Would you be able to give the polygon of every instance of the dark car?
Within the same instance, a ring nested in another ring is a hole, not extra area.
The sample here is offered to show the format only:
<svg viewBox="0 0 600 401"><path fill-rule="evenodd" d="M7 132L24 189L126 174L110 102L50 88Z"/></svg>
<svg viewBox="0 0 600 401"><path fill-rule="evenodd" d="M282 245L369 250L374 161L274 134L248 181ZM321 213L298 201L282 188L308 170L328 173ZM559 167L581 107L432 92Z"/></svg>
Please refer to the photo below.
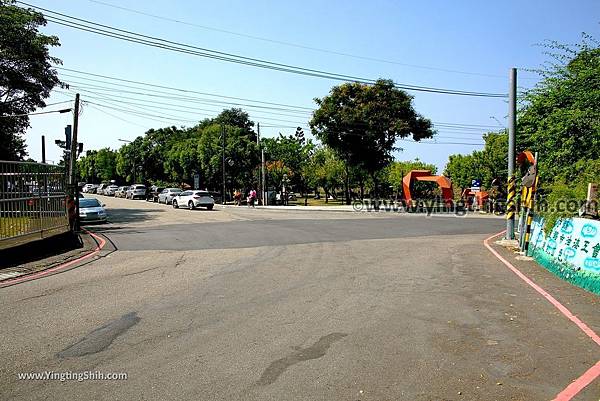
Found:
<svg viewBox="0 0 600 401"><path fill-rule="evenodd" d="M158 202L159 195L164 189L164 188L156 186L151 186L149 190L146 195L146 200L149 201L154 202Z"/></svg>

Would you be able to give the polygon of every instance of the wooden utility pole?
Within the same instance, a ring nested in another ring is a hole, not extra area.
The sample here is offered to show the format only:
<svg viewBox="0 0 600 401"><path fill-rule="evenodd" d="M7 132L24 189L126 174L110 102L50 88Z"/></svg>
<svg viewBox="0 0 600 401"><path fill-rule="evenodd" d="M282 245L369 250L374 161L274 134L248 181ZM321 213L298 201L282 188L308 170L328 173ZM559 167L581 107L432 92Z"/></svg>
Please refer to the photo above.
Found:
<svg viewBox="0 0 600 401"><path fill-rule="evenodd" d="M79 110L80 96L78 92L75 97L74 114L70 153L69 176L69 182L72 198L75 203L75 209L74 230L79 230L79 211L78 186L76 172L76 165L78 145L78 124Z"/></svg>

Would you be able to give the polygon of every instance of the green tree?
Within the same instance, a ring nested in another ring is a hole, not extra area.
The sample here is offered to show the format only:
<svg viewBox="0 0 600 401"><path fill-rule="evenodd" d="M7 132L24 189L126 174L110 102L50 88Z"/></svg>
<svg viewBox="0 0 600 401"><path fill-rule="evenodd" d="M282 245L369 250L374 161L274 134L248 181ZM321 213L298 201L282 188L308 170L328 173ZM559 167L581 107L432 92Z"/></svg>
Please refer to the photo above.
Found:
<svg viewBox="0 0 600 401"><path fill-rule="evenodd" d="M421 161L418 158L413 161L394 161L382 171L382 178L383 182L387 183L395 193L395 197L398 198L402 192L402 180L405 175L412 170L430 170L432 174L437 174L437 169L435 165L426 163Z"/></svg>
<svg viewBox="0 0 600 401"><path fill-rule="evenodd" d="M476 179L481 180L483 188L489 190L492 186L492 181L501 188L504 188L506 184L507 170L508 139L506 132L491 132L483 135L485 144L483 150L473 152L469 155L450 155L444 174L452 180L454 190L459 194L466 188L471 187L471 180Z"/></svg>
<svg viewBox="0 0 600 401"><path fill-rule="evenodd" d="M540 156L539 171L542 182L551 182L557 177L563 177L569 180L575 180L580 172L575 166L579 160L596 160L600 158L600 49L593 39L585 36L582 44L572 47L550 44L552 55L557 61L551 68L541 71L543 78L533 89L525 92L518 117L518 142L525 148L539 152Z"/></svg>
<svg viewBox="0 0 600 401"><path fill-rule="evenodd" d="M336 153L331 149L327 147L319 147L314 152L310 158L308 163L304 166L304 172L306 179L308 185L314 187L316 193L319 188L323 188L325 195L325 202L328 202L330 194L335 194L337 188L342 187L346 179L346 169L343 161L337 157Z"/></svg>
<svg viewBox="0 0 600 401"><path fill-rule="evenodd" d="M396 88L391 80L380 80L373 85L357 83L348 83L333 87L329 94L322 99L314 99L318 106L309 124L314 134L326 145L333 149L346 164L346 176L350 177L350 167L361 167L372 177L377 191L377 180L376 173L390 163L397 139L411 136L416 141L434 136L431 121L418 114L413 107L411 96L405 92ZM349 183L346 182L346 202L350 204Z"/></svg>
<svg viewBox="0 0 600 401"><path fill-rule="evenodd" d="M290 183L292 188L300 191L305 198L305 203L307 203L308 183L305 167L309 162L315 146L311 141L300 140L293 135L285 136L281 134L275 138L263 138L261 145L264 147L266 160L273 161L281 161L291 172L291 179Z"/></svg>
<svg viewBox="0 0 600 401"><path fill-rule="evenodd" d="M60 84L56 71L52 68L52 64L60 64L60 60L49 55L49 47L60 45L57 37L44 35L38 31L38 27L46 25L46 21L42 14L30 9L25 9L15 6L13 0L0 0L0 116L27 114L32 112L37 108L45 106L45 101L54 87ZM27 115L16 117L0 118L0 160L21 160L27 155L24 140L22 136L29 125L29 119Z"/></svg>
<svg viewBox="0 0 600 401"><path fill-rule="evenodd" d="M225 126L225 153L226 163L225 170L226 174L227 190L230 191L236 188L246 188L257 185L255 181L253 173L256 167L260 162L258 147L244 128L229 126ZM212 124L201 129L202 133L199 139L197 150L200 171L202 179L208 188L220 189L222 185L222 126L218 124Z"/></svg>
<svg viewBox="0 0 600 401"><path fill-rule="evenodd" d="M95 169L98 179L102 182L106 182L117 179L117 171L116 167L117 163L117 153L108 148L104 148L97 151L95 155Z"/></svg>

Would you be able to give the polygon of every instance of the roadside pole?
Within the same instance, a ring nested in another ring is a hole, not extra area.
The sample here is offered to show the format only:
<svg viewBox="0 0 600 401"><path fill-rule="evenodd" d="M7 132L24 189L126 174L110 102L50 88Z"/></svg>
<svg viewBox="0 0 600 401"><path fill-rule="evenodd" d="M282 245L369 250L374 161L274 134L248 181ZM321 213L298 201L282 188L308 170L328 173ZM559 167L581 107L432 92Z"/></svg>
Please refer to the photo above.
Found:
<svg viewBox="0 0 600 401"><path fill-rule="evenodd" d="M45 135L42 135L41 138L41 142L42 148L41 146L42 156L42 163L46 163L46 157L45 140Z"/></svg>
<svg viewBox="0 0 600 401"><path fill-rule="evenodd" d="M510 240L514 239L515 208L515 173L514 175L515 163L516 133L516 99L517 77L517 69L513 67L510 71L509 96L509 121L508 144L508 170L507 193L506 218L507 219L506 232L506 239Z"/></svg>
<svg viewBox="0 0 600 401"><path fill-rule="evenodd" d="M264 204L264 193L262 190L263 186L262 177L262 163L261 165L261 169L259 174L258 183L258 187L257 189L260 194L260 198L261 200L263 206ZM262 149L260 141L260 124L261 123L257 122L257 145L262 154ZM262 160L262 155L261 157L261 162Z"/></svg>
<svg viewBox="0 0 600 401"><path fill-rule="evenodd" d="M225 142L226 144L225 137L225 127L222 123L221 127L222 135L222 203L224 206L225 202L226 185L225 178L226 174L225 173Z"/></svg>
<svg viewBox="0 0 600 401"><path fill-rule="evenodd" d="M537 169L538 163L538 152L535 152L534 163L536 167L536 173L533 184L528 193L529 197L527 201L527 211L525 219L524 234L520 234L523 238L521 250L525 256L528 256L529 245L530 243L531 228L533 217L533 209L536 203L536 197L538 182L538 178L539 178Z"/></svg>
<svg viewBox="0 0 600 401"><path fill-rule="evenodd" d="M266 192L265 191L266 182L265 169L265 158L264 149L261 149L261 167L262 185L261 192L262 190L263 202L263 206L269 205L268 204L268 197Z"/></svg>
<svg viewBox="0 0 600 401"><path fill-rule="evenodd" d="M75 215L73 229L75 231L79 230L79 206L77 182L76 171L76 165L78 145L78 124L79 110L80 96L78 92L75 97L73 129L71 141L69 175L69 183L71 191L71 195L75 203Z"/></svg>

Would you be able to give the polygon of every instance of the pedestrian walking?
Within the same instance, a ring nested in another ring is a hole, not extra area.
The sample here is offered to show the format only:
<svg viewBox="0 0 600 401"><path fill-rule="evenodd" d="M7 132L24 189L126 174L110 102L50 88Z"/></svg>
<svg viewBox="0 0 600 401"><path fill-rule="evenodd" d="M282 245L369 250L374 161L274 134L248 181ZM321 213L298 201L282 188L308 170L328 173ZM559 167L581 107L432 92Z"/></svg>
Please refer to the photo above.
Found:
<svg viewBox="0 0 600 401"><path fill-rule="evenodd" d="M255 203L257 195L256 191L253 189L252 188L249 192L248 201L248 206L255 207Z"/></svg>

